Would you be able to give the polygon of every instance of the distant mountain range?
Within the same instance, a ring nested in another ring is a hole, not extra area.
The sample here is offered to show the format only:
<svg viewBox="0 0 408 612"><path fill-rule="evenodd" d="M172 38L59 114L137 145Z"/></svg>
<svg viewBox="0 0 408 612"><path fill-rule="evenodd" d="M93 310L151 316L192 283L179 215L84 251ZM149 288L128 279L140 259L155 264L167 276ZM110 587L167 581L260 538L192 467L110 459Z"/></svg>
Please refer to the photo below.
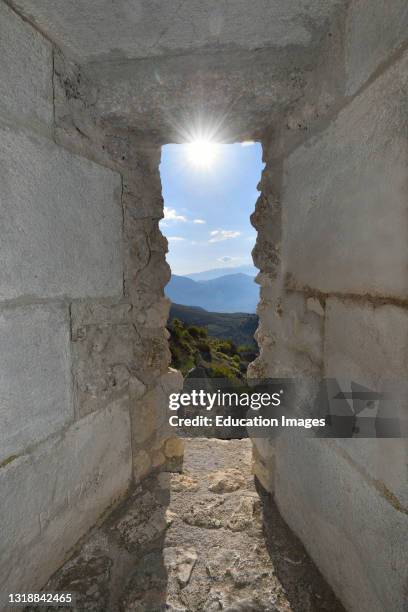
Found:
<svg viewBox="0 0 408 612"><path fill-rule="evenodd" d="M194 280L188 277L173 275L165 290L167 296L175 303L190 306L197 306L209 311L223 313L255 313L259 297L259 288L252 276L242 273L235 273L220 276L209 280Z"/></svg>
<svg viewBox="0 0 408 612"><path fill-rule="evenodd" d="M254 334L258 325L258 318L256 314L234 313L227 313L209 312L199 307L191 307L173 303L171 306L169 320L170 322L175 318L180 320L188 326L193 325L207 328L209 336L217 338L230 339L238 345L245 345L252 346L256 351L257 347L254 337Z"/></svg>
<svg viewBox="0 0 408 612"><path fill-rule="evenodd" d="M196 281L202 281L211 280L222 276L236 274L240 273L245 274L252 277L255 277L259 271L252 265L244 265L240 266L228 267L221 268L217 268L195 273L188 274L182 275Z"/></svg>

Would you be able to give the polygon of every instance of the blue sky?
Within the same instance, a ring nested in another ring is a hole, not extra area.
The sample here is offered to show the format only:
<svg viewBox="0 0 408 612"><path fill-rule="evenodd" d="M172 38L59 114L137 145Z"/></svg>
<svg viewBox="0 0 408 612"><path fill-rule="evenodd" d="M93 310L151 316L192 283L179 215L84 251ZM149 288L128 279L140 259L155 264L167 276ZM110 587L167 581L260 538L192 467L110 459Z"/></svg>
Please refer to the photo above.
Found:
<svg viewBox="0 0 408 612"><path fill-rule="evenodd" d="M165 219L160 222L161 229L169 241L169 251L167 258L174 274L185 274L220 267L248 264L252 263L251 252L255 242L256 233L250 224L249 217L253 211L258 194L256 187L260 179L263 167L261 145L257 143L244 143L246 144L218 145L210 154L214 156L204 168L200 164L206 151L201 151L199 146L192 150L190 145L165 145L162 150L162 159L160 168L165 208Z"/></svg>

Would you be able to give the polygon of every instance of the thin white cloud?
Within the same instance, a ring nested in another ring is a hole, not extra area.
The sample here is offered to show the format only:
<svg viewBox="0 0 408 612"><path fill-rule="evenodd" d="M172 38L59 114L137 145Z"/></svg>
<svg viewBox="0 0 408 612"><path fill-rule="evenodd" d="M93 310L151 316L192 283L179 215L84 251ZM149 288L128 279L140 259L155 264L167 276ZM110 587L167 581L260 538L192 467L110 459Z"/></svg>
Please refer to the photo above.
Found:
<svg viewBox="0 0 408 612"><path fill-rule="evenodd" d="M173 242L180 242L185 240L185 238L177 236L170 236L166 238L168 239L166 240Z"/></svg>
<svg viewBox="0 0 408 612"><path fill-rule="evenodd" d="M164 218L163 220L165 223L170 221L183 222L187 222L187 218L183 215L178 214L176 210L174 208L166 207L165 205L164 210Z"/></svg>
<svg viewBox="0 0 408 612"><path fill-rule="evenodd" d="M255 141L243 141L242 143L241 141L241 146L245 147L249 146L253 146L255 143Z"/></svg>
<svg viewBox="0 0 408 612"><path fill-rule="evenodd" d="M206 221L202 219L194 219L193 222L195 224L206 224Z"/></svg>
<svg viewBox="0 0 408 612"><path fill-rule="evenodd" d="M211 243L218 242L226 240L235 238L241 235L241 231L225 230L215 230L210 232L211 237L209 241Z"/></svg>
<svg viewBox="0 0 408 612"><path fill-rule="evenodd" d="M227 256L223 256L223 257L218 258L217 262L218 261L225 264L230 264L234 262L239 261L240 258L236 257Z"/></svg>

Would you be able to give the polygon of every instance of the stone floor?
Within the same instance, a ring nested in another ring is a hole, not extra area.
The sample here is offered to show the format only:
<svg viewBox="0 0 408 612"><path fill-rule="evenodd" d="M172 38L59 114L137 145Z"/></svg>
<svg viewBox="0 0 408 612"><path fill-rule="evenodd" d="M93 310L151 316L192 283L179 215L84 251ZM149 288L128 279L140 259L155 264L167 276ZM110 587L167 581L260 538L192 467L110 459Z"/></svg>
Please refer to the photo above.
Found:
<svg viewBox="0 0 408 612"><path fill-rule="evenodd" d="M288 529L277 511L272 499L261 490L257 492L250 472L251 444L249 440L230 441L196 439L187 441L183 474L163 474L147 480L98 528L93 531L81 548L50 581L45 590L72 592L76 594L76 605L65 610L92 611L177 612L254 611L309 612L325 610L335 612L343 610L298 541Z"/></svg>

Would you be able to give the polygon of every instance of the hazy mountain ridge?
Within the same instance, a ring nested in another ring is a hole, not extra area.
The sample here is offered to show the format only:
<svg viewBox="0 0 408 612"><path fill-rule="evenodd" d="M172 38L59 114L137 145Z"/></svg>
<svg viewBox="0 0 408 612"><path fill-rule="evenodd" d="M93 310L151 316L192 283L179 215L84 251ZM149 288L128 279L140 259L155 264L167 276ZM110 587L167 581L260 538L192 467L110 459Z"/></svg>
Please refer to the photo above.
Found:
<svg viewBox="0 0 408 612"><path fill-rule="evenodd" d="M175 303L190 306L200 307L211 312L226 313L255 313L257 304L259 300L259 288L253 277L242 273L234 273L203 281L196 281L184 276L173 275L165 290L167 296Z"/></svg>
<svg viewBox="0 0 408 612"><path fill-rule="evenodd" d="M246 265L238 266L233 266L221 268L215 268L200 272L186 274L182 275L196 281L201 281L212 280L219 277L233 274L242 273L255 278L259 271L251 264Z"/></svg>

